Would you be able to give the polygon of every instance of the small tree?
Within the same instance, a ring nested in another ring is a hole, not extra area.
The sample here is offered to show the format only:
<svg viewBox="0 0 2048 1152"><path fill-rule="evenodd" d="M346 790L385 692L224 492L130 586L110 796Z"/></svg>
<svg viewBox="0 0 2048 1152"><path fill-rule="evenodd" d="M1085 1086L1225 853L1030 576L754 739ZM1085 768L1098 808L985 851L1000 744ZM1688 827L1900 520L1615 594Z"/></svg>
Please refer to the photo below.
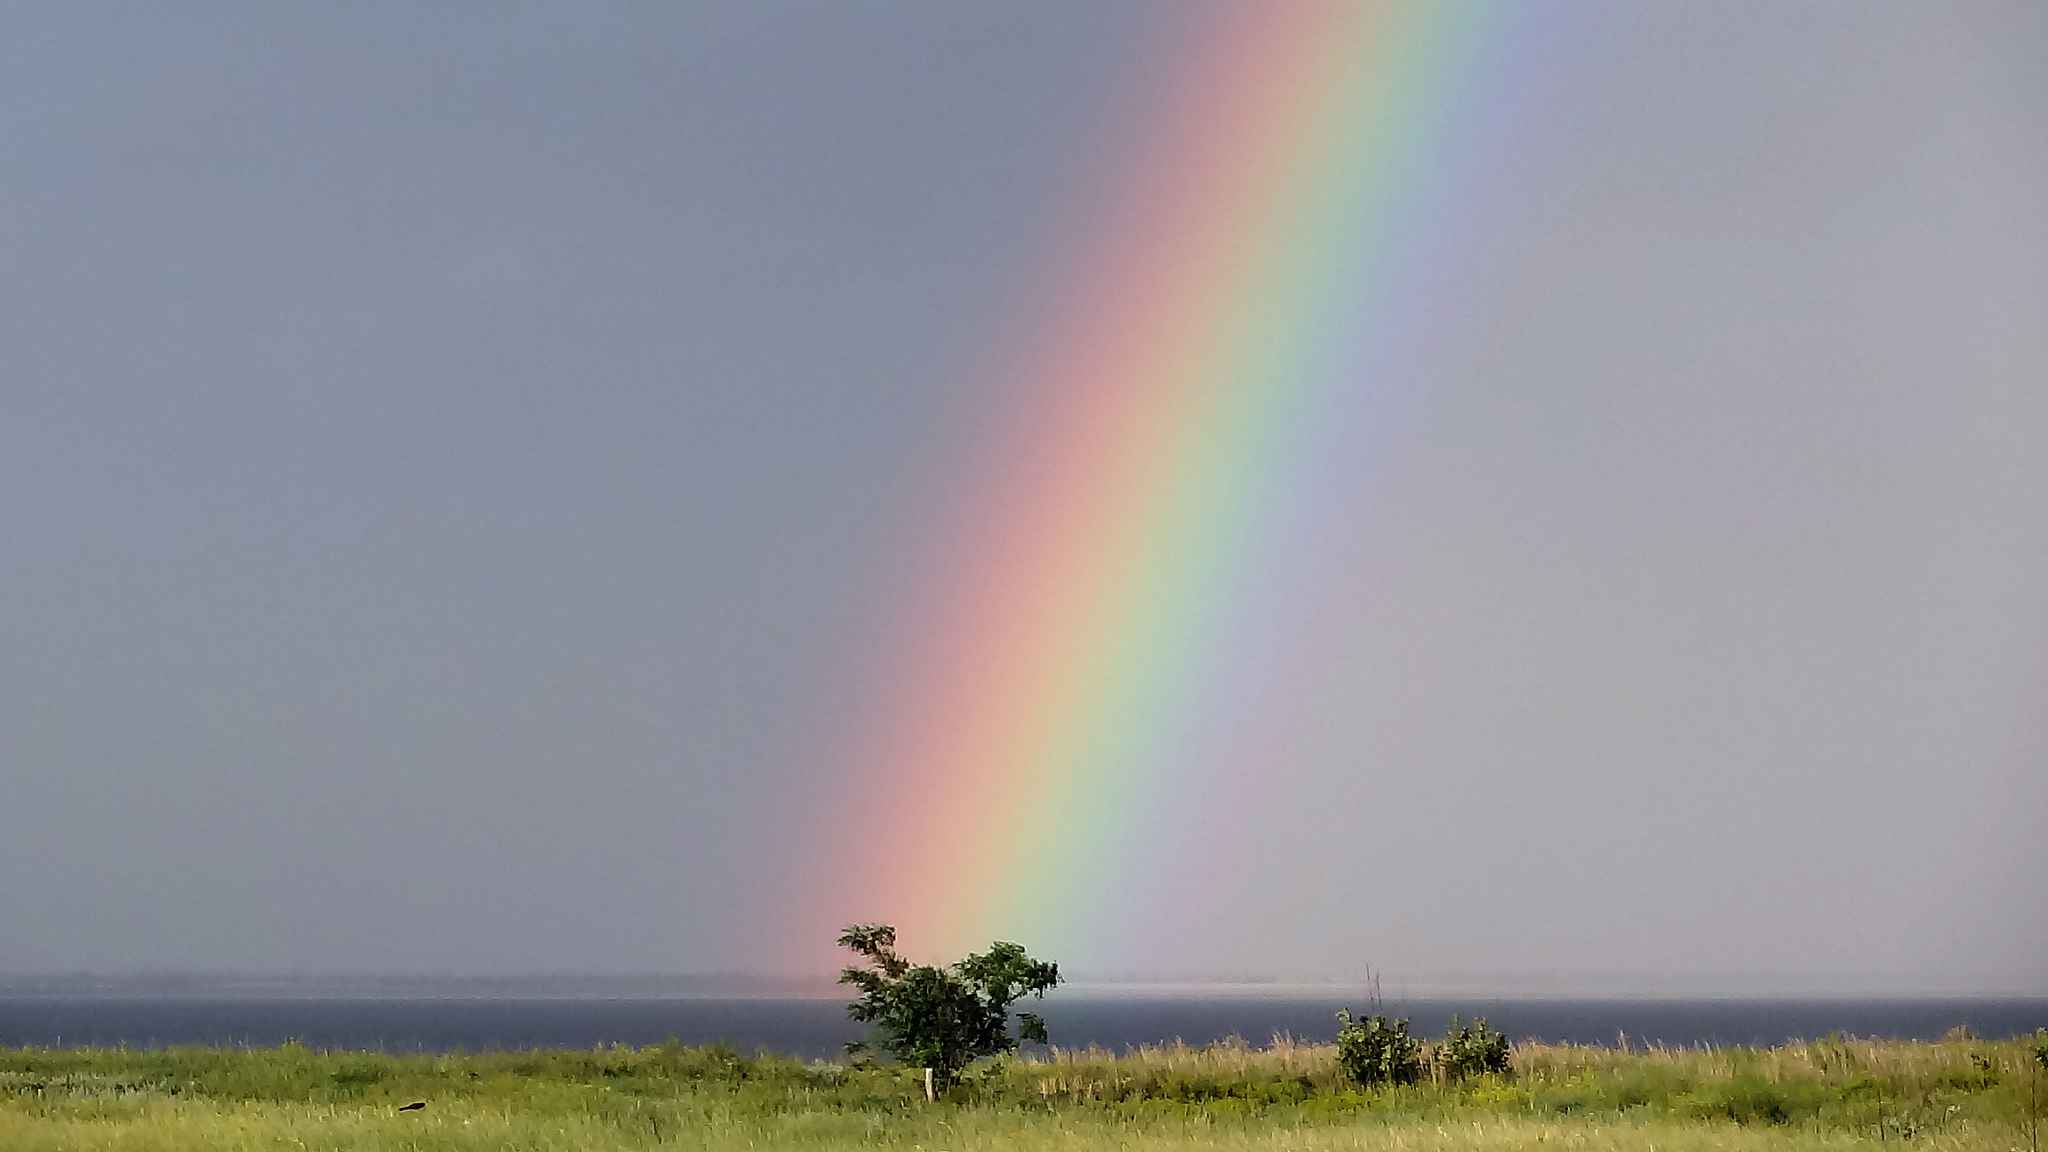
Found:
<svg viewBox="0 0 2048 1152"><path fill-rule="evenodd" d="M1379 1015L1355 1021L1347 1008L1339 1011L1338 1062L1348 1077L1362 1086L1415 1083L1421 1075L1421 1044L1409 1034L1409 1022L1405 1019L1395 1020Z"/></svg>
<svg viewBox="0 0 2048 1152"><path fill-rule="evenodd" d="M864 959L866 966L845 968L838 982L855 986L862 993L847 1008L852 1019L876 1026L885 1049L902 1062L930 1069L936 1087L950 1086L972 1060L1016 1050L1020 1040L1049 1043L1043 1019L1021 1011L1016 1036L1009 1029L1010 1007L1027 993L1040 997L1060 982L1057 964L1032 959L1017 943L995 942L985 954L971 954L950 967L912 965L895 951L896 931L886 923L848 926L837 941Z"/></svg>

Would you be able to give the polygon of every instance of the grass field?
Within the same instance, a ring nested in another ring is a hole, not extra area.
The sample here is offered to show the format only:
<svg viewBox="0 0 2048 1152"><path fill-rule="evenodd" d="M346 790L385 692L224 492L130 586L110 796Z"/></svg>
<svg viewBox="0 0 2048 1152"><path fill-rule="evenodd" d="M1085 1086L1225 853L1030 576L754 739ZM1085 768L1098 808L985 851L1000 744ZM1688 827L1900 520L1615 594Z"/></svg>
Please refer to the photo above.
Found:
<svg viewBox="0 0 2048 1152"><path fill-rule="evenodd" d="M659 1047L427 1056L275 1049L0 1049L0 1148L6 1151L225 1149L477 1150L488 1149L885 1149L919 1152L966 1149L1296 1150L1633 1149L1840 1149L1872 1147L1978 1150L2038 1149L2048 1085L2038 1041L1992 1043L1960 1038L1934 1043L1829 1040L1777 1049L1637 1050L1535 1045L1516 1047L1511 1077L1360 1091L1342 1084L1330 1045L1165 1047L1122 1056L1080 1051L983 1066L941 1103L926 1104L917 1074L898 1068L803 1063L712 1048Z"/></svg>

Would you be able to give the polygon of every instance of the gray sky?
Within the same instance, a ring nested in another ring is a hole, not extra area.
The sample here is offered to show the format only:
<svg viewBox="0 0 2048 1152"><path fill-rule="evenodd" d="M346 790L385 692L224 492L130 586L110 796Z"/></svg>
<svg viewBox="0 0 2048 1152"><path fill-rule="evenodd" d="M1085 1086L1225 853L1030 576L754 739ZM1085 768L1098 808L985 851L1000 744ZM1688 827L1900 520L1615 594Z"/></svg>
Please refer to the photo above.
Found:
<svg viewBox="0 0 2048 1152"><path fill-rule="evenodd" d="M985 360L1075 242L1071 216L1110 180L1199 9L1178 5L741 5L8 7L0 21L0 972L171 970L500 973L783 969L764 949L831 782L805 752L863 708L861 663L988 398ZM1329 623L1333 668L1284 711L1289 777L1237 822L1242 873L1190 880L1146 936L1059 959L1097 972L1502 975L1593 982L1619 972L1708 985L2048 990L2048 130L2048 7L2005 5L1535 7L1519 137L1461 254L1459 316L1354 562L1373 590ZM1370 864L1387 851L1428 862L1395 883Z"/></svg>

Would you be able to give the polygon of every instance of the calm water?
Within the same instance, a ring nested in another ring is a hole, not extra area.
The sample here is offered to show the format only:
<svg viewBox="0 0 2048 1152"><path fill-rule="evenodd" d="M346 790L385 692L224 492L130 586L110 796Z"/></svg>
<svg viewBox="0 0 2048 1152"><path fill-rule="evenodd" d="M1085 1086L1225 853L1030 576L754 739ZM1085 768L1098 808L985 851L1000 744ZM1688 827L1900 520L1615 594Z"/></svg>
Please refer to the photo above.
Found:
<svg viewBox="0 0 2048 1152"><path fill-rule="evenodd" d="M425 1051L652 1044L672 1037L690 1045L722 1041L806 1057L831 1057L859 1033L838 1001L754 999L372 999L22 996L0 998L0 1045L275 1045L294 1038L313 1047ZM2048 1026L2048 999L1834 1000L1723 1000L1409 1000L1387 1010L1413 1019L1419 1035L1440 1035L1451 1015L1484 1016L1512 1038L1612 1044L1624 1033L1631 1043L1765 1045L1839 1032L1868 1037L1933 1038L1961 1024L1983 1037L2006 1037ZM1039 1004L1055 1042L1066 1048L1097 1044L1114 1049L1179 1039L1198 1044L1239 1036L1261 1044L1277 1034L1321 1041L1334 1038L1336 1009L1364 1006L1355 999L1269 999L1252 997L1107 999L1071 996Z"/></svg>

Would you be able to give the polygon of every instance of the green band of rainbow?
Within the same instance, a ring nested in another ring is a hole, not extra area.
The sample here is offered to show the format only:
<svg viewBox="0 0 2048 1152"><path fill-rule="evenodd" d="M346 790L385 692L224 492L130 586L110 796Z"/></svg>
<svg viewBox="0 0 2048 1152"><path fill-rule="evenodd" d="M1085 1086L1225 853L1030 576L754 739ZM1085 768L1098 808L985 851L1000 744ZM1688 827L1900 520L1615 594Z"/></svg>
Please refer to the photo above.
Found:
<svg viewBox="0 0 2048 1152"><path fill-rule="evenodd" d="M917 607L909 658L884 676L881 735L855 757L869 808L849 815L840 857L861 859L822 885L820 921L889 920L914 947L951 953L998 936L1071 949L1109 905L1098 888L1107 862L1144 835L1146 809L1188 773L1219 771L1192 742L1230 669L1270 575L1274 533L1304 485L1302 461L1336 418L1363 410L1347 396L1375 388L1370 339L1400 315L1399 253L1419 231L1445 226L1428 201L1440 141L1474 79L1476 51L1498 21L1480 6L1287 1L1222 8L1188 62L1167 126L1132 164L1128 187L1085 264L1058 282L1057 320L1007 394L1018 400L937 546L944 594Z"/></svg>

